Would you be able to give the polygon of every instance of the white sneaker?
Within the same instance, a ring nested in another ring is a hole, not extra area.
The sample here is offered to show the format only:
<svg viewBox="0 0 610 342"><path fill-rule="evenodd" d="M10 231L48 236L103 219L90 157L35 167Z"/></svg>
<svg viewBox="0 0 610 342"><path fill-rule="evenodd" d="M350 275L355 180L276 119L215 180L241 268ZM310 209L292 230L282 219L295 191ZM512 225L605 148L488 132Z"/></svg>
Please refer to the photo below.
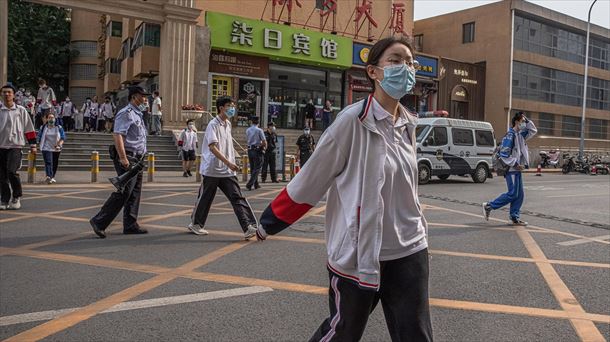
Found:
<svg viewBox="0 0 610 342"><path fill-rule="evenodd" d="M52 183L51 180L52 180L50 176L49 178L48 175L45 179L45 181L47 184L51 184Z"/></svg>
<svg viewBox="0 0 610 342"><path fill-rule="evenodd" d="M52 184L56 183L56 181L53 177L52 179L51 177L50 184Z"/></svg>
<svg viewBox="0 0 610 342"><path fill-rule="evenodd" d="M252 224L247 226L247 230L248 231L244 232L244 236L245 240L248 240L256 235L256 232L257 230L255 225Z"/></svg>
<svg viewBox="0 0 610 342"><path fill-rule="evenodd" d="M1 202L0 205L0 210L5 210L7 209L9 204L4 202Z"/></svg>
<svg viewBox="0 0 610 342"><path fill-rule="evenodd" d="M16 210L21 208L20 199L21 198L14 198L9 202L8 209L15 210Z"/></svg>
<svg viewBox="0 0 610 342"><path fill-rule="evenodd" d="M189 223L189 224L187 227L191 232L197 235L207 235L210 233L202 227L198 225L192 224L194 223Z"/></svg>

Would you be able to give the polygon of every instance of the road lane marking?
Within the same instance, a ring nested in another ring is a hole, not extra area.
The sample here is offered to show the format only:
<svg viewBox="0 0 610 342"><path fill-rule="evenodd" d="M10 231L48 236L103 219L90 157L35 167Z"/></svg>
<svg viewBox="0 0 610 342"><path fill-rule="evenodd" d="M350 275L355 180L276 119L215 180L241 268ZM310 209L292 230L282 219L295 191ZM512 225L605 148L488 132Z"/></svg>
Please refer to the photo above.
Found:
<svg viewBox="0 0 610 342"><path fill-rule="evenodd" d="M567 241L557 243L558 245L565 246L571 246L583 244L592 242L588 239L584 239L582 238L580 239L579 239ZM606 240L610 239L610 235L604 235L600 236L594 237L594 239Z"/></svg>
<svg viewBox="0 0 610 342"><path fill-rule="evenodd" d="M583 308L558 274L552 265L548 263L536 262L536 265L563 310L569 314L582 314L586 313ZM592 321L580 319L570 318L571 324L582 341L605 341L605 339L599 330ZM542 250L530 233L521 228L517 228L517 234L520 238L533 259L539 259L546 260L547 258Z"/></svg>
<svg viewBox="0 0 610 342"><path fill-rule="evenodd" d="M203 256L170 270L169 272L160 274L150 279L146 280L77 310L57 317L52 320L20 333L5 340L3 342L32 341L37 341L69 328L98 314L116 305L127 301L173 280L180 276L219 259L221 257L247 246L250 242L243 242L234 243L216 250Z"/></svg>
<svg viewBox="0 0 610 342"><path fill-rule="evenodd" d="M546 198L558 198L577 197L591 197L608 196L608 193L602 193L598 194L578 194L560 195L546 196Z"/></svg>
<svg viewBox="0 0 610 342"><path fill-rule="evenodd" d="M183 295L133 301L121 303L99 313L101 314L142 309L197 302L256 294L274 291L272 288L261 286L250 286L231 289ZM82 309L83 308L68 308L70 309L51 310L39 312L0 317L0 326L5 326L33 322L51 320L63 315Z"/></svg>

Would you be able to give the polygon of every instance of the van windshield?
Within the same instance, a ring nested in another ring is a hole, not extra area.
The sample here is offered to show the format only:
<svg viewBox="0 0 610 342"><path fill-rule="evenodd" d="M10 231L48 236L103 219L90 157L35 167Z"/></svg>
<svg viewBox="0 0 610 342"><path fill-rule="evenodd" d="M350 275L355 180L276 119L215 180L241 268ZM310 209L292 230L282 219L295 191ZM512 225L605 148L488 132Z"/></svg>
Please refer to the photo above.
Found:
<svg viewBox="0 0 610 342"><path fill-rule="evenodd" d="M423 138L427 133L429 129L430 126L429 125L425 125L419 126L419 124L416 128L416 141L417 143L421 142Z"/></svg>

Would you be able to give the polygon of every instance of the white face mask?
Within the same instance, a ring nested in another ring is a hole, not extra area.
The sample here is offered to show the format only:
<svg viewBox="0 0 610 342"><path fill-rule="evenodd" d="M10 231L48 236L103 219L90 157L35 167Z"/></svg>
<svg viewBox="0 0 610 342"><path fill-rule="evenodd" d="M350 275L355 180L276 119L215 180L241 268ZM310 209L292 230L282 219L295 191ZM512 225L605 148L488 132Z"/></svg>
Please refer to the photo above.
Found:
<svg viewBox="0 0 610 342"><path fill-rule="evenodd" d="M196 127L192 124L189 124L188 127L190 130L194 130L195 128Z"/></svg>

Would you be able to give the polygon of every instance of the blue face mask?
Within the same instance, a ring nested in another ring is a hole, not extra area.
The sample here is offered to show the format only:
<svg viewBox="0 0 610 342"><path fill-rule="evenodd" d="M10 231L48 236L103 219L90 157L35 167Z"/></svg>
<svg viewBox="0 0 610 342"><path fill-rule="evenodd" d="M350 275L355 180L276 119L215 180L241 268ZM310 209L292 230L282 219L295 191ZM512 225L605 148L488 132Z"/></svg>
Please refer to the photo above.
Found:
<svg viewBox="0 0 610 342"><path fill-rule="evenodd" d="M519 130L525 130L527 126L525 122L521 122L519 125Z"/></svg>
<svg viewBox="0 0 610 342"><path fill-rule="evenodd" d="M416 82L415 77L415 70L411 68L408 68L406 64L402 64L398 66L387 66L383 68L384 72L384 80L378 81L383 90L391 97L398 100L411 91Z"/></svg>
<svg viewBox="0 0 610 342"><path fill-rule="evenodd" d="M144 111L146 110L146 106L144 103L142 105L141 103L138 107L138 108L140 111Z"/></svg>
<svg viewBox="0 0 610 342"><path fill-rule="evenodd" d="M225 113L227 116L228 117L230 118L234 116L236 112L235 107L230 107Z"/></svg>

